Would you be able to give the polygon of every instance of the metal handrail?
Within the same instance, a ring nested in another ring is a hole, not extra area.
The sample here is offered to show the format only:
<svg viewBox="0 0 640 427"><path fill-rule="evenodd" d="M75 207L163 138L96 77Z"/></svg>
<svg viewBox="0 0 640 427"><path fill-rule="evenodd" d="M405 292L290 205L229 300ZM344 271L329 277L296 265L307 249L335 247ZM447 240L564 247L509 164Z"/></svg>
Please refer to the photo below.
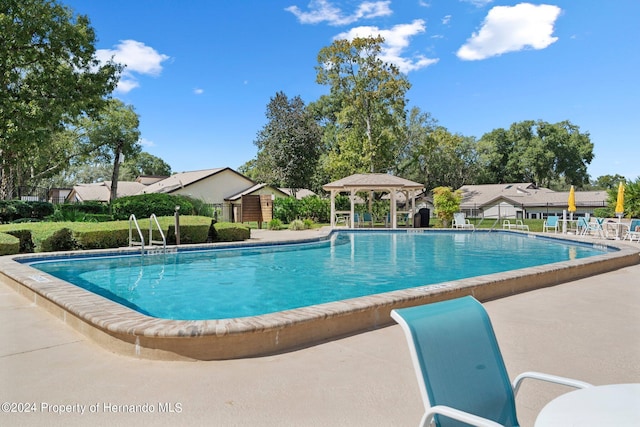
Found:
<svg viewBox="0 0 640 427"><path fill-rule="evenodd" d="M134 214L131 214L129 218L129 246L135 246L140 245L142 253L144 253L144 246L145 246L143 234L142 233L136 218ZM133 242L132 226L132 222L134 223L137 230L140 238L140 242L134 241Z"/></svg>
<svg viewBox="0 0 640 427"><path fill-rule="evenodd" d="M166 239L164 234L160 226L157 218L155 214L151 214L149 221L150 221L149 230L149 240L151 247L155 243L159 244L162 243L163 248L163 252L166 252ZM155 222L155 224L162 238L162 240L154 240L152 239L153 229L153 222Z"/></svg>

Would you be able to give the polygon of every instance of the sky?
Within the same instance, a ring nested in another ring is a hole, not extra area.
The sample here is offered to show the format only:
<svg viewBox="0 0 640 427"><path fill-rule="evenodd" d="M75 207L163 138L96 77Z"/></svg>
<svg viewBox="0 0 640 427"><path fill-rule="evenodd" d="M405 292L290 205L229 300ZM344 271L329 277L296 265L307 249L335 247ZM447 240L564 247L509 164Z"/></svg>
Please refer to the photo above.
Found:
<svg viewBox="0 0 640 427"><path fill-rule="evenodd" d="M407 93L410 107L417 106L453 133L474 137L527 120L540 120L551 123L567 120L591 136L595 157L587 169L592 178L618 174L634 180L640 177L640 140L637 126L640 122L640 24L640 0L564 0L532 3L494 0L253 0L60 0L77 13L88 15L97 36L98 57L104 60L111 58L127 67L113 96L134 107L139 116L143 150L166 161L175 172L224 167L236 169L256 156L255 136L266 125L266 106L278 91L290 97L300 96L307 104L328 93L329 88L316 83L317 54L336 39L380 34L386 39L381 60L397 65L413 86Z"/></svg>

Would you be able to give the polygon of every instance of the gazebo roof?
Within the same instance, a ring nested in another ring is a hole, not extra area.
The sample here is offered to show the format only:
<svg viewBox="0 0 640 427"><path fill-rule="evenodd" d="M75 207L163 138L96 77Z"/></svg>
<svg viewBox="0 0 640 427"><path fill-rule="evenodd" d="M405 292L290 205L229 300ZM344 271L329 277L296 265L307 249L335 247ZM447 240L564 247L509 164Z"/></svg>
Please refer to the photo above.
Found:
<svg viewBox="0 0 640 427"><path fill-rule="evenodd" d="M419 183L395 176L382 173L373 173L369 174L355 174L324 185L323 189L327 191L334 190L347 190L356 189L379 190L391 189L402 190L422 190L425 186Z"/></svg>

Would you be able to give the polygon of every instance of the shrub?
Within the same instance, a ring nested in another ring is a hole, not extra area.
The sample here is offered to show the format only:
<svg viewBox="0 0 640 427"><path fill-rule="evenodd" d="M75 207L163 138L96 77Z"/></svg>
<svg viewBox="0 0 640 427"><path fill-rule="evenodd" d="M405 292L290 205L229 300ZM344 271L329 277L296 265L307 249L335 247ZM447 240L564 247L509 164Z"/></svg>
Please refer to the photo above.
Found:
<svg viewBox="0 0 640 427"><path fill-rule="evenodd" d="M184 225L180 224L180 244L189 244L206 243L208 240L211 226L205 224L203 225ZM175 225L170 225L166 235L166 243L172 245L176 244L176 240Z"/></svg>
<svg viewBox="0 0 640 427"><path fill-rule="evenodd" d="M7 231L6 235L7 234L11 235L19 239L19 253L33 253L35 248L32 237L31 231L26 229L18 230Z"/></svg>
<svg viewBox="0 0 640 427"><path fill-rule="evenodd" d="M114 219L127 220L132 214L139 218L148 218L154 213L157 217L164 216L171 216L175 214L175 207L180 205L180 214L187 215L191 215L194 209L192 204L186 197L175 195L153 193L140 195L123 197L115 200L112 205Z"/></svg>
<svg viewBox="0 0 640 427"><path fill-rule="evenodd" d="M27 202L19 200L0 200L0 222L6 223L15 221L22 218L30 218L32 215L32 211L31 207Z"/></svg>
<svg viewBox="0 0 640 427"><path fill-rule="evenodd" d="M304 223L305 229L309 229L313 228L314 222L313 220L307 218L303 221Z"/></svg>
<svg viewBox="0 0 640 427"><path fill-rule="evenodd" d="M250 238L250 229L248 226L238 223L219 222L214 225L216 231L217 237L216 241L222 241L226 242L233 241L239 241L246 240Z"/></svg>
<svg viewBox="0 0 640 427"><path fill-rule="evenodd" d="M77 245L71 230L67 228L63 228L56 231L50 236L41 242L41 249L43 252L62 251L66 251L76 249Z"/></svg>
<svg viewBox="0 0 640 427"><path fill-rule="evenodd" d="M270 230L279 230L282 228L283 224L281 220L277 218L275 218L268 222L267 227Z"/></svg>
<svg viewBox="0 0 640 427"><path fill-rule="evenodd" d="M287 197L283 198L275 198L273 205L273 215L274 219L277 219L284 223L288 223L299 217L300 213L299 207L300 203L296 198L292 197Z"/></svg>
<svg viewBox="0 0 640 427"><path fill-rule="evenodd" d="M306 228L304 222L301 220L297 219L295 220L294 220L290 223L288 228L291 230L303 230Z"/></svg>
<svg viewBox="0 0 640 427"><path fill-rule="evenodd" d="M84 230L76 230L74 234L76 242L77 248L86 250L91 249L102 249L124 247L129 246L129 229L122 227L115 227L110 229ZM147 238L148 235L142 234Z"/></svg>
<svg viewBox="0 0 640 427"><path fill-rule="evenodd" d="M297 219L310 218L317 222L329 222L330 218L330 200L324 199L317 196L308 196L300 200L291 197L283 198L276 198L274 201L274 217L285 223L289 223ZM337 196L336 201L337 209L349 209L350 203L348 197L343 197ZM343 206L346 200L346 207Z"/></svg>
<svg viewBox="0 0 640 427"><path fill-rule="evenodd" d="M11 255L19 253L20 247L20 239L14 236L7 233L0 233L0 255Z"/></svg>
<svg viewBox="0 0 640 427"><path fill-rule="evenodd" d="M60 221L81 222L99 222L110 221L113 219L108 210L108 206L100 202L94 201L88 201L90 202L76 203L68 203L56 205L53 214L47 217L48 221L62 222Z"/></svg>
<svg viewBox="0 0 640 427"><path fill-rule="evenodd" d="M54 214L54 204L47 202L33 201L35 202L28 202L28 204L31 208L31 213L30 218L36 218L41 220L50 215Z"/></svg>

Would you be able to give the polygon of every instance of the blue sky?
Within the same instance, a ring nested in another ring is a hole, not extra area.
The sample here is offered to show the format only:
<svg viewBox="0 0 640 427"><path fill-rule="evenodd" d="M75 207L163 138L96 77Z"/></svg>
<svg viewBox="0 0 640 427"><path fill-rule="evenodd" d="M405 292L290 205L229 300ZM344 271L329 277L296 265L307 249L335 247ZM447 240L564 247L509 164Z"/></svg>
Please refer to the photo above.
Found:
<svg viewBox="0 0 640 427"><path fill-rule="evenodd" d="M494 0L312 0L276 0L262 1L224 0L61 0L76 12L88 15L97 34L100 58L111 57L127 66L115 96L135 108L139 115L144 150L167 161L175 172L221 167L237 168L256 156L255 135L266 124L265 113L269 100L280 90L290 97L298 95L308 104L328 92L328 88L314 82L318 51L338 38L382 34L387 42L383 60L397 64L413 85L407 95L410 105L418 107L454 133L480 138L483 134L525 120L541 120L552 123L568 120L592 136L595 158L588 169L592 178L608 174L621 174L633 180L639 177L640 71L640 0L568 0L530 3Z"/></svg>

